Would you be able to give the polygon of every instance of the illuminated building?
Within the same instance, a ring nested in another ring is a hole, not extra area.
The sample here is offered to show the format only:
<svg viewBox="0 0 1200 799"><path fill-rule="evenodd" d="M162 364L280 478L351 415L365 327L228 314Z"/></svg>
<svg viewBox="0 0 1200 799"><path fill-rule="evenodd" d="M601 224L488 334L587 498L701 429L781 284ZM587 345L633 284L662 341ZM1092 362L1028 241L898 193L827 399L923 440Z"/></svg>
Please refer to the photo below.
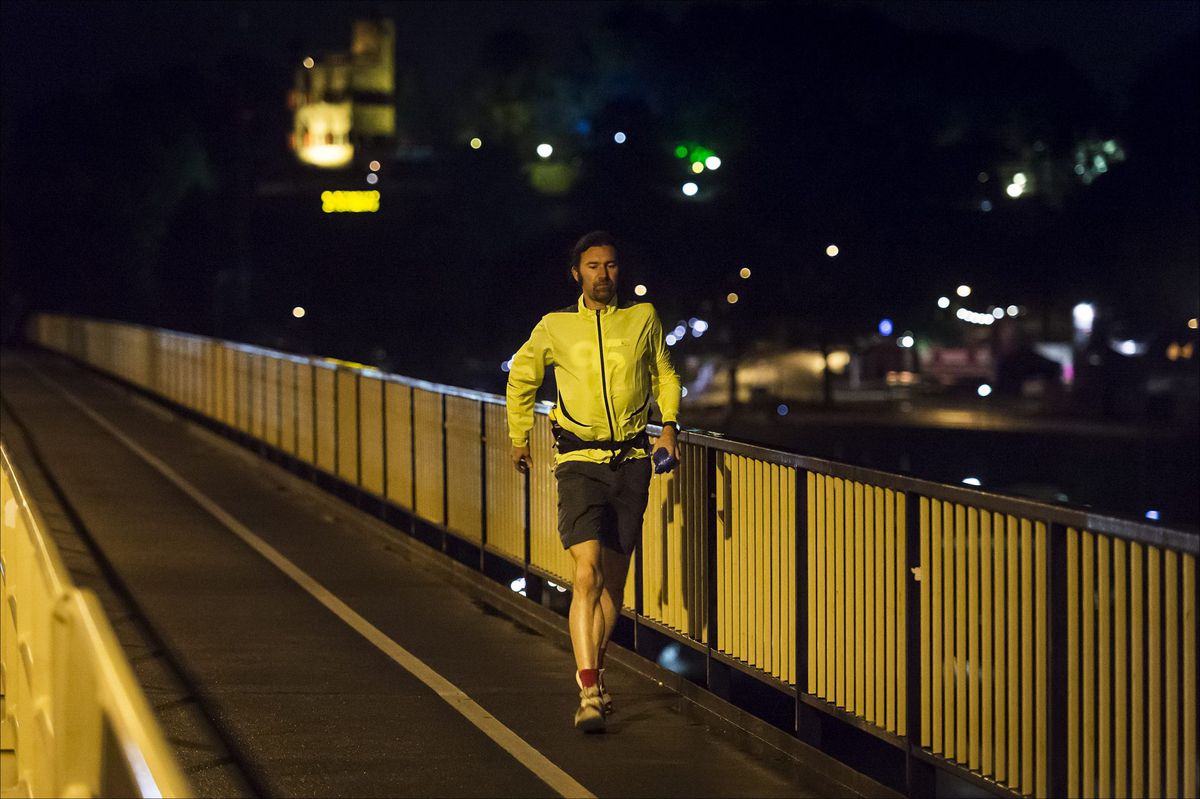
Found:
<svg viewBox="0 0 1200 799"><path fill-rule="evenodd" d="M356 157L373 158L390 148L395 138L395 76L394 67L395 27L391 19L357 20L353 24L350 52L306 57L296 69L288 103L295 117L289 143L300 161L317 167L333 169L350 166Z"/></svg>

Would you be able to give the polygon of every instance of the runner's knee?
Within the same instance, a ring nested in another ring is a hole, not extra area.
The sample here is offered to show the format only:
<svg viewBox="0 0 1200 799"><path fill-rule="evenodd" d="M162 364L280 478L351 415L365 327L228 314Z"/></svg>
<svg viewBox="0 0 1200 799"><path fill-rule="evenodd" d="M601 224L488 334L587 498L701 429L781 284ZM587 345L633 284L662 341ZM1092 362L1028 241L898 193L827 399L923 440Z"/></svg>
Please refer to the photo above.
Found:
<svg viewBox="0 0 1200 799"><path fill-rule="evenodd" d="M604 587L604 575L599 563L580 562L576 564L574 579L574 590L584 596L597 597Z"/></svg>

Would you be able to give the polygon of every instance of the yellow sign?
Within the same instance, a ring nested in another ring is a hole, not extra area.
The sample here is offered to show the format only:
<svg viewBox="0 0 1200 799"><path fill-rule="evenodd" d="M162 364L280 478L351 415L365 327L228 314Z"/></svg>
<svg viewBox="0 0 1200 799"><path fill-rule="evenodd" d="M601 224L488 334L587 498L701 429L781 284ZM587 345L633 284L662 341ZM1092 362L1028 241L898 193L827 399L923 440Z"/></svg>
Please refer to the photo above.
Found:
<svg viewBox="0 0 1200 799"><path fill-rule="evenodd" d="M380 192L376 190L366 191L344 190L326 191L321 193L322 209L325 213L348 212L378 212L380 204Z"/></svg>

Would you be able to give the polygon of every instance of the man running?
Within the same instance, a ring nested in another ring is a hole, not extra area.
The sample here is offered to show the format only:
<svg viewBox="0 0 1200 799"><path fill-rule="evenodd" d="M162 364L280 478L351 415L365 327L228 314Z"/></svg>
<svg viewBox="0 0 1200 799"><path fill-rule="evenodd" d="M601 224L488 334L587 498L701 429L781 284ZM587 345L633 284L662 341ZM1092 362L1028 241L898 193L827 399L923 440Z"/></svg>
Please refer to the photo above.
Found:
<svg viewBox="0 0 1200 799"><path fill-rule="evenodd" d="M560 538L573 557L575 566L569 625L581 694L574 726L586 732L603 730L612 703L603 685L603 657L619 615L631 555L640 539L651 473L649 442L646 431L652 395L661 413L664 428L656 446L677 460L677 417L681 393L679 379L671 364L658 315L651 303L617 302L618 265L616 248L610 234L596 230L582 237L572 249L570 273L582 292L576 304L545 315L512 360L507 385L508 418L514 467L525 473L533 466L528 443L536 394L548 366L554 366L558 397L549 417L556 440L555 473L558 485Z"/></svg>

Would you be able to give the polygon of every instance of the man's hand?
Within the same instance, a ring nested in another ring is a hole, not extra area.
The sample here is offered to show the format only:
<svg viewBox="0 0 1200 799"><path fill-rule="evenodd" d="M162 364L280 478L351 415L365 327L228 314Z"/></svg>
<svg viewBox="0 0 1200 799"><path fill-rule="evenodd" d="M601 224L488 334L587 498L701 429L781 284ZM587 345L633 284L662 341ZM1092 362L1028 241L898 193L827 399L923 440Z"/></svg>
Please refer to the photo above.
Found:
<svg viewBox="0 0 1200 799"><path fill-rule="evenodd" d="M527 474L532 464L532 459L530 454L529 445L519 447L513 446L511 452L511 458L515 469L520 472Z"/></svg>
<svg viewBox="0 0 1200 799"><path fill-rule="evenodd" d="M656 441L655 448L665 448L672 457L679 461L679 454L677 440L677 434L675 428L671 426L664 425L661 434Z"/></svg>

